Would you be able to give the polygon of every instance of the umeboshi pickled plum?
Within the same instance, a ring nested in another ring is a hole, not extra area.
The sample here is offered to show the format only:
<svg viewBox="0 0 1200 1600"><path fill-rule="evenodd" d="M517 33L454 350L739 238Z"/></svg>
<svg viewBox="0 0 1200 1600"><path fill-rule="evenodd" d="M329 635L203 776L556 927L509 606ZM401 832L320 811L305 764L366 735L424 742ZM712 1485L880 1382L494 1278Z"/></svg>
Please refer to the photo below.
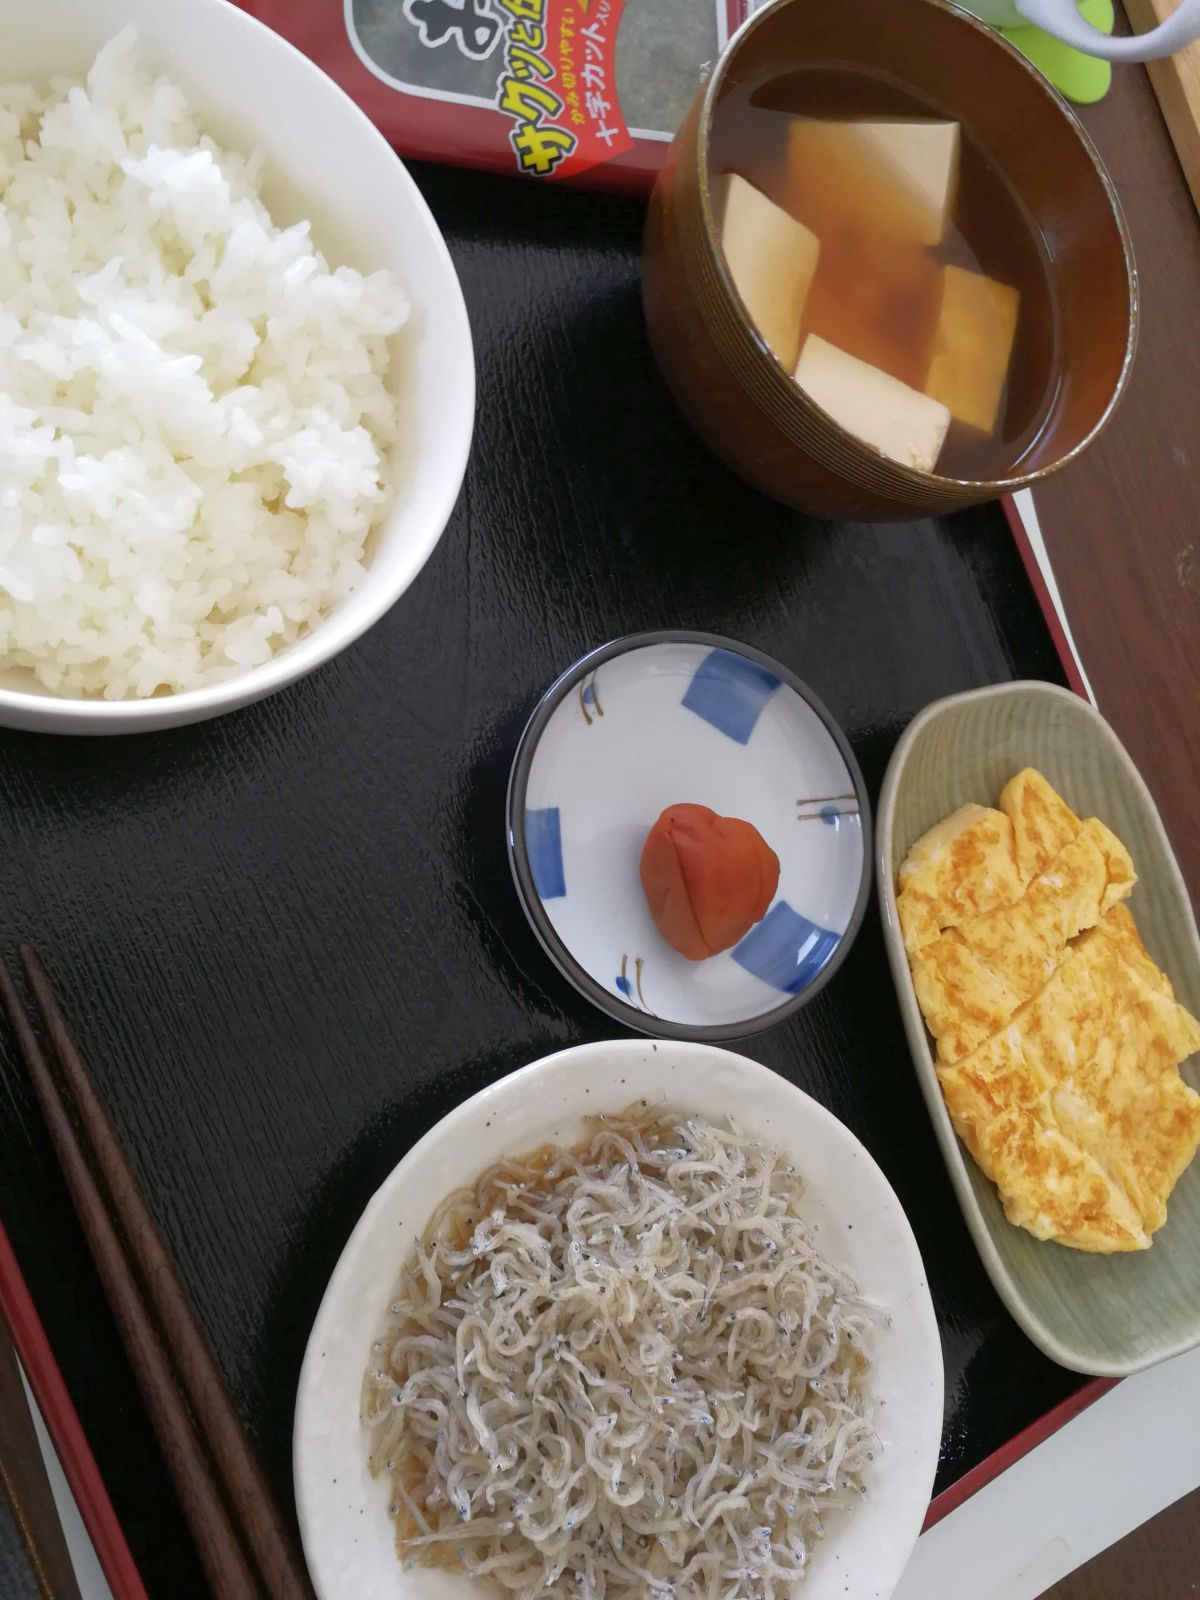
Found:
<svg viewBox="0 0 1200 1600"><path fill-rule="evenodd" d="M665 941L690 960L702 960L736 944L766 912L776 892L780 871L778 858L752 824L737 818L722 817L703 805L680 803L666 808L649 831L641 856L640 873L649 908Z"/></svg>

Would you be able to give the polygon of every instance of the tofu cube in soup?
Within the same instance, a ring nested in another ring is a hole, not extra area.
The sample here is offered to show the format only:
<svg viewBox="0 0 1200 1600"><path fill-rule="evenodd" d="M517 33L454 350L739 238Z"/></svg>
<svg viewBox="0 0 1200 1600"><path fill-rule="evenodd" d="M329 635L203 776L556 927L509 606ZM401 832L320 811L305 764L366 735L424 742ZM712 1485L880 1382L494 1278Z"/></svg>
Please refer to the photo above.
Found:
<svg viewBox="0 0 1200 1600"><path fill-rule="evenodd" d="M930 247L941 243L953 200L959 157L959 125L949 121L832 121L794 117L789 132L785 187L787 208L821 236L826 227L838 225L849 213L871 219L875 229Z"/></svg>
<svg viewBox="0 0 1200 1600"><path fill-rule="evenodd" d="M940 310L924 392L946 405L957 420L984 433L990 433L996 424L1009 368L1017 320L1019 299L1018 290L980 274L951 265L943 268Z"/></svg>
<svg viewBox="0 0 1200 1600"><path fill-rule="evenodd" d="M950 413L947 407L813 334L808 337L794 375L798 384L820 407L845 429L898 462L925 471L933 471L950 425Z"/></svg>
<svg viewBox="0 0 1200 1600"><path fill-rule="evenodd" d="M784 368L790 373L797 359L806 299L817 266L819 245L813 234L739 174L722 174L717 192L721 245L735 286L753 323Z"/></svg>

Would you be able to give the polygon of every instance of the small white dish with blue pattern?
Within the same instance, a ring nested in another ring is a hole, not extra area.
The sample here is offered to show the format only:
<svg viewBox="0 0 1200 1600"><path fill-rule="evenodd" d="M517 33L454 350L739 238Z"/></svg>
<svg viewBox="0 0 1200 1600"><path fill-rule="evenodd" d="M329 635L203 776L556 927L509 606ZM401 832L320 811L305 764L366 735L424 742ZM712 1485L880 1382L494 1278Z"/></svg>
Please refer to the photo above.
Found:
<svg viewBox="0 0 1200 1600"><path fill-rule="evenodd" d="M869 815L863 779L847 742L819 701L788 669L749 647L702 633L658 633L622 639L586 656L552 686L533 715L517 751L508 793L508 845L518 892L535 931L560 970L596 1005L633 1028L671 1038L732 1038L770 1026L803 1005L833 975L859 926L869 890ZM666 944L653 921L640 883L639 862L647 832L664 808L684 801L753 823L781 861L778 891L764 918L732 949L700 962L689 961Z"/></svg>

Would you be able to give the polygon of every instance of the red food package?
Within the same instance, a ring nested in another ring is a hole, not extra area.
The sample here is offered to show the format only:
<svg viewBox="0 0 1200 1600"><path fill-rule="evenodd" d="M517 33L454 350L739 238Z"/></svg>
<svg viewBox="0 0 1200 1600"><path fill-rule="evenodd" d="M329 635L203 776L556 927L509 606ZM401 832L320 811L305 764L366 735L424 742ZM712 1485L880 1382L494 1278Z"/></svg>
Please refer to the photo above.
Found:
<svg viewBox="0 0 1200 1600"><path fill-rule="evenodd" d="M245 9L288 39L332 76L358 102L402 155L622 190L648 190L699 83L756 0L239 0Z"/></svg>

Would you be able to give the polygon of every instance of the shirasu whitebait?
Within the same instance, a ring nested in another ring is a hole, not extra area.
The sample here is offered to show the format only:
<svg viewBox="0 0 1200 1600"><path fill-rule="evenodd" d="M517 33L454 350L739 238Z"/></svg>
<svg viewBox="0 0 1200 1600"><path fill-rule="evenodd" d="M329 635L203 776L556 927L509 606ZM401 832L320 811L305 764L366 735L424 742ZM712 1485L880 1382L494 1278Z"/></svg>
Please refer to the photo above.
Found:
<svg viewBox="0 0 1200 1600"><path fill-rule="evenodd" d="M523 1600L551 1591L584 1599L780 1600L805 1574L827 1512L865 1494L864 1471L878 1449L868 1389L871 1338L880 1315L865 1304L848 1275L816 1252L812 1228L798 1216L803 1179L772 1150L739 1131L638 1106L596 1127L588 1143L571 1151L549 1147L492 1169L441 1205L403 1274L385 1334L374 1347L362 1394L373 1471L389 1475L401 1556L487 1576Z"/></svg>

